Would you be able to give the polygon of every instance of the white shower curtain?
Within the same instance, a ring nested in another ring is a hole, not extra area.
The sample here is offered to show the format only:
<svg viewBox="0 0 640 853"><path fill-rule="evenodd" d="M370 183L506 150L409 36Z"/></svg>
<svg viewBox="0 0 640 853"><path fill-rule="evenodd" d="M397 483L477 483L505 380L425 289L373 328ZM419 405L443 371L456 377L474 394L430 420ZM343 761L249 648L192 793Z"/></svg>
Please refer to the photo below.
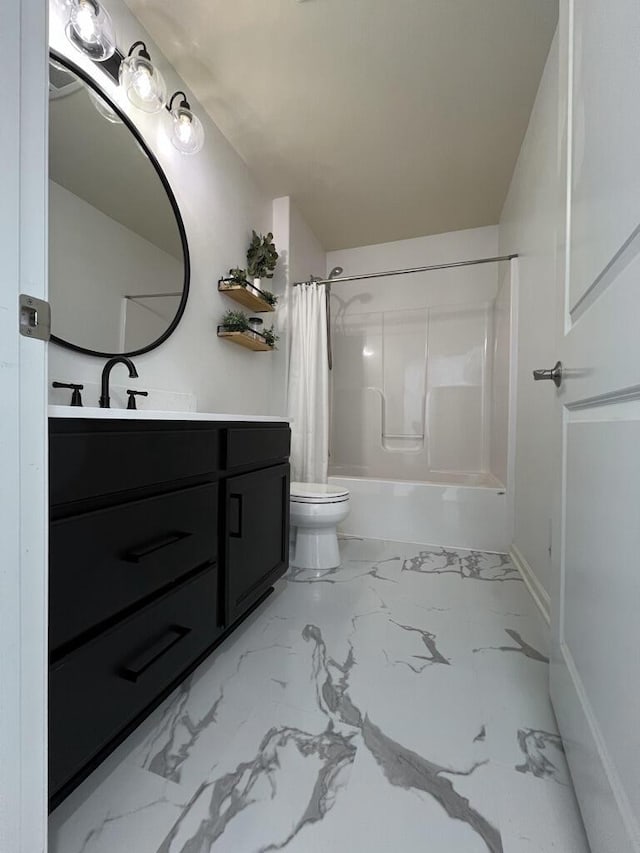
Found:
<svg viewBox="0 0 640 853"><path fill-rule="evenodd" d="M292 420L292 447L291 451L292 481L326 483L328 466L329 417L329 378L327 348L327 319L325 285L303 284L293 288L291 322L291 345L289 365L288 398L289 414Z"/></svg>

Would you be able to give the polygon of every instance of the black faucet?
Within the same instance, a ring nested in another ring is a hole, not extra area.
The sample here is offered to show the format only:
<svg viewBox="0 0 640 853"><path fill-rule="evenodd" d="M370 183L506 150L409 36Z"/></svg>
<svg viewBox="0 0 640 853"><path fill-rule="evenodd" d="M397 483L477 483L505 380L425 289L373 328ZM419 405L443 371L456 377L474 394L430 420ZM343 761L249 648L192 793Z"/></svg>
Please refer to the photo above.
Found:
<svg viewBox="0 0 640 853"><path fill-rule="evenodd" d="M148 391L143 391L127 389L128 401L127 410L137 410L136 399L137 396L148 397Z"/></svg>
<svg viewBox="0 0 640 853"><path fill-rule="evenodd" d="M133 362L128 358L124 356L115 356L107 361L102 371L101 390L101 396L99 402L100 408L110 408L109 383L110 374L112 369L116 364L121 363L127 366L130 378L137 378L138 374Z"/></svg>

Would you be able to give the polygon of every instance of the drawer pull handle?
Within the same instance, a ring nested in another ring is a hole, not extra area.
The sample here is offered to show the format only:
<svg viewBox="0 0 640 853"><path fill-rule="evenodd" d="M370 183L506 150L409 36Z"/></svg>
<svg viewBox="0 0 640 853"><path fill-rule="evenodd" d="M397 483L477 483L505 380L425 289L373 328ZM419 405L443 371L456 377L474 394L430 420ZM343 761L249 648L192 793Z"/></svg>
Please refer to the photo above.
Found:
<svg viewBox="0 0 640 853"><path fill-rule="evenodd" d="M176 531L158 538L146 544L130 550L123 555L123 559L129 562L139 563L155 554L156 552L179 542L191 536L191 532L180 531Z"/></svg>
<svg viewBox="0 0 640 853"><path fill-rule="evenodd" d="M127 664L122 667L121 674L123 678L134 683L160 658L191 632L192 629L181 626L172 626L166 633L139 655Z"/></svg>
<svg viewBox="0 0 640 853"><path fill-rule="evenodd" d="M243 511L242 494L231 494L230 499L229 514L230 512L229 527L229 536L233 538L242 538L242 521Z"/></svg>

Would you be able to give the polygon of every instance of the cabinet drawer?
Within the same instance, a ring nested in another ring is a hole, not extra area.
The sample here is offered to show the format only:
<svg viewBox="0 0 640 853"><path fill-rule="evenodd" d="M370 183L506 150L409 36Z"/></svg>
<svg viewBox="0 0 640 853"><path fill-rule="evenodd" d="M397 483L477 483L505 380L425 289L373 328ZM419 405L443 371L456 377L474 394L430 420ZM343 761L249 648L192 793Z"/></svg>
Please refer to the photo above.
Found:
<svg viewBox="0 0 640 853"><path fill-rule="evenodd" d="M227 432L226 453L226 468L228 469L255 464L273 462L288 459L290 451L290 429L288 425L280 427L239 428L229 428Z"/></svg>
<svg viewBox="0 0 640 853"><path fill-rule="evenodd" d="M214 429L128 429L116 430L112 428L108 431L80 430L76 432L53 432L50 437L50 467L51 501L53 505L160 484L217 471L219 466L218 431Z"/></svg>
<svg viewBox="0 0 640 853"><path fill-rule="evenodd" d="M211 568L71 654L50 669L49 715L50 789L53 795L104 748L198 658L214 642L219 632L216 623L217 569Z"/></svg>
<svg viewBox="0 0 640 853"><path fill-rule="evenodd" d="M96 511L52 523L50 529L50 646L53 650L197 567L217 560L218 490L217 483L183 489L173 493L119 505L113 508Z"/></svg>

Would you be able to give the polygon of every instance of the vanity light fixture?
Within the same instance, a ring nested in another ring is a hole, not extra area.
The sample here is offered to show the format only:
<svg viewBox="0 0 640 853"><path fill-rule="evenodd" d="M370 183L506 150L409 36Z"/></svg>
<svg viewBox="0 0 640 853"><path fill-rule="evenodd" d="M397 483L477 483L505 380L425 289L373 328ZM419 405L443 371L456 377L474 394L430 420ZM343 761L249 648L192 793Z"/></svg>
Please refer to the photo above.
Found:
<svg viewBox="0 0 640 853"><path fill-rule="evenodd" d="M202 149L204 142L204 131L201 121L192 111L189 103L184 92L176 91L172 96L167 107L173 119L173 123L171 139L172 143L177 150L185 154L195 154ZM181 99L177 106L173 106L174 100L181 95Z"/></svg>
<svg viewBox="0 0 640 853"><path fill-rule="evenodd" d="M127 56L121 64L119 74L119 82L125 89L129 100L138 108L149 113L159 112L166 103L166 88L164 80L161 74L153 64L144 42L136 41L130 48Z"/></svg>
<svg viewBox="0 0 640 853"><path fill-rule="evenodd" d="M135 41L131 46L126 57L117 49L115 33L110 16L98 0L61 0L67 9L66 35L71 43L97 63L101 63L103 69L111 78L125 89L128 98L137 108L148 113L158 113L165 105L172 117L171 141L175 148L183 154L194 154L200 151L204 144L204 130L200 119L193 113L184 91L175 91L167 105L166 85L162 75L152 62L145 43L141 40ZM93 104L103 117L114 124L121 121L116 111L112 110L105 100L90 92Z"/></svg>
<svg viewBox="0 0 640 853"><path fill-rule="evenodd" d="M113 56L116 49L115 33L110 16L97 0L71 0L68 4L68 15L65 29L66 35L71 44L95 61L103 61Z"/></svg>

